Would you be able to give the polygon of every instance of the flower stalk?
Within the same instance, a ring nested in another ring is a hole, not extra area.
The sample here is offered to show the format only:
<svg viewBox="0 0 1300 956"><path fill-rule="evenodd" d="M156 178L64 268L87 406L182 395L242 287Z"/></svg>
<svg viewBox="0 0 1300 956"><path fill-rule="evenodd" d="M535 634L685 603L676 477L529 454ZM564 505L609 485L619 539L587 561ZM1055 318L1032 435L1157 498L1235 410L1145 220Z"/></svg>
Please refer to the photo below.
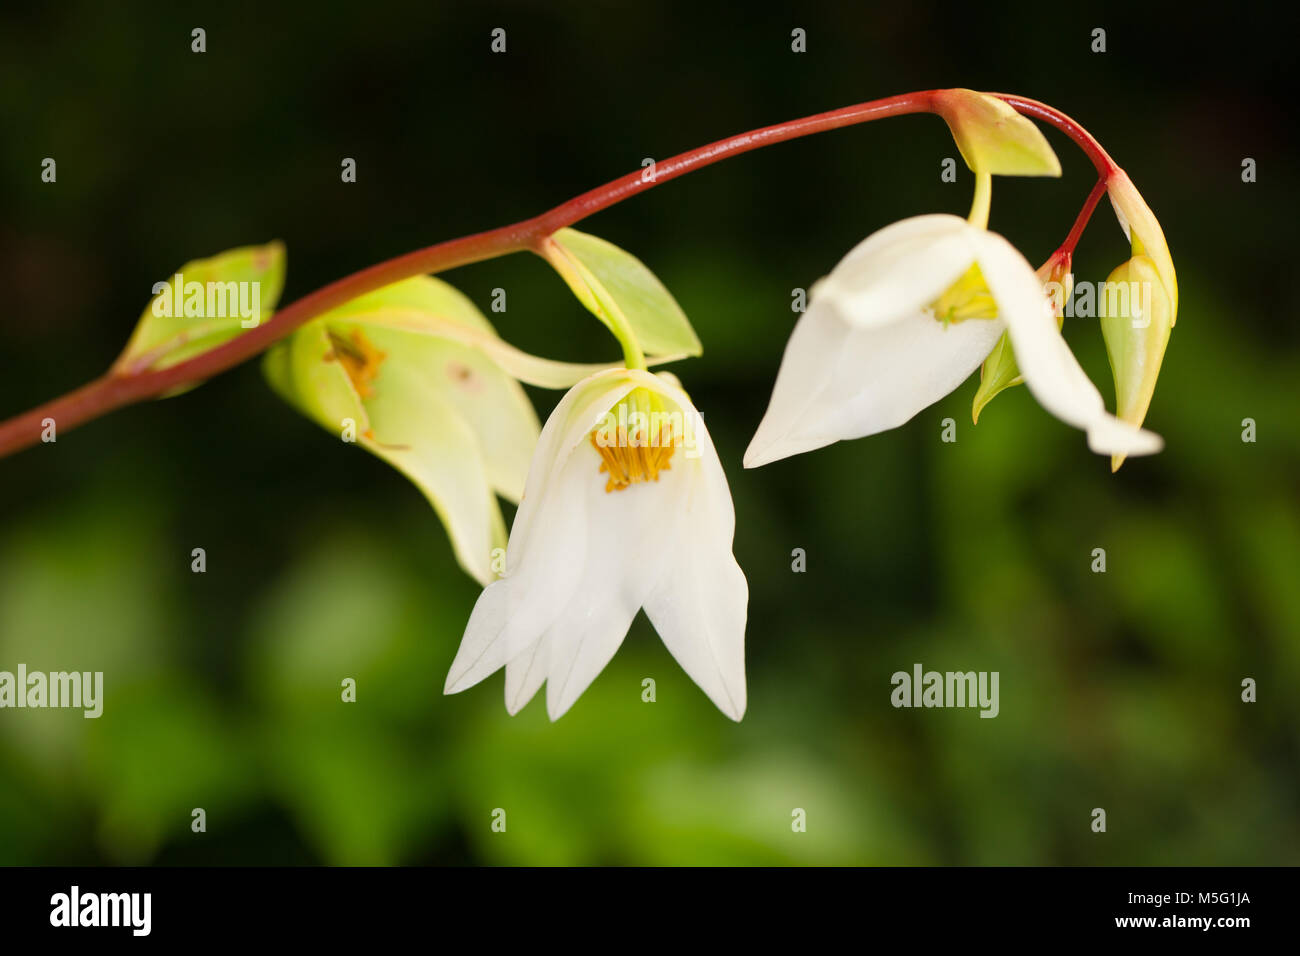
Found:
<svg viewBox="0 0 1300 956"><path fill-rule="evenodd" d="M256 356L309 322L358 297L407 279L522 251L542 252L543 243L555 232L648 189L727 158L770 145L883 118L914 113L940 113L951 91L931 90L884 98L750 131L693 149L656 164L653 178L636 171L580 195L540 215L496 229L440 243L384 261L333 282L278 310L269 320L205 352L162 369L117 369L64 395L0 423L0 458L39 442L46 419L53 419L62 433L119 408L202 381ZM1068 116L1036 100L1005 94L992 94L1020 114L1051 124L1074 140L1093 161L1104 185L1119 169L1093 137ZM1091 194L1075 230L1080 232L1100 197ZM644 365L634 354L628 354L630 365Z"/></svg>
<svg viewBox="0 0 1300 956"><path fill-rule="evenodd" d="M977 173L974 193L971 211L968 217L968 222L973 226L980 229L987 229L991 203L991 190L992 176L987 173Z"/></svg>

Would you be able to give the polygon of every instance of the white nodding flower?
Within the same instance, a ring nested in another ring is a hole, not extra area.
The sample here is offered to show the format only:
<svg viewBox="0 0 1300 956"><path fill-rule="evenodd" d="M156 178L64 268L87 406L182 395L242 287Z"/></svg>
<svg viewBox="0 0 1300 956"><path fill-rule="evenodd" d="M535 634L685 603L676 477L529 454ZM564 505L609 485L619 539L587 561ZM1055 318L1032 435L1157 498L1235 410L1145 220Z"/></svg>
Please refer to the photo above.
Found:
<svg viewBox="0 0 1300 956"><path fill-rule="evenodd" d="M1139 455L1160 451L1161 438L1107 414L1101 395L1083 371L1062 336L1040 279L1027 261L1006 239L956 216L936 214L910 218L881 229L859 244L812 290L809 306L789 339L768 409L744 457L745 467L754 467L843 440L862 437L897 427L958 387L982 362L1006 330L1026 384L1038 402L1058 419L1086 431L1090 449L1100 454Z"/></svg>
<svg viewBox="0 0 1300 956"><path fill-rule="evenodd" d="M546 681L547 709L552 721L566 712L612 658L641 607L680 666L727 716L739 721L746 710L744 643L748 585L732 553L734 510L726 479L707 430L687 395L668 376L616 368L594 374L575 385L555 407L538 440L507 549L505 575L485 588L475 605L446 682L445 693L459 693L505 666L506 710L516 714Z"/></svg>

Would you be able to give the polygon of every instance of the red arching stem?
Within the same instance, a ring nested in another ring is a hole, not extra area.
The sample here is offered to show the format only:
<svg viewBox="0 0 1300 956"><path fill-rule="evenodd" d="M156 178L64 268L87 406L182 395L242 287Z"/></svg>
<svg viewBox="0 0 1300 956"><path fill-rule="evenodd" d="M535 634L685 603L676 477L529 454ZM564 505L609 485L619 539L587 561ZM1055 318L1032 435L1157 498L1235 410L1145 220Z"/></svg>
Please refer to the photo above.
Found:
<svg viewBox="0 0 1300 956"><path fill-rule="evenodd" d="M370 267L326 285L276 312L269 321L201 354L160 370L127 374L112 372L63 396L0 423L0 458L38 442L49 418L62 433L117 408L164 393L180 385L203 380L247 360L311 320L359 296L413 276L434 273L513 252L534 249L547 236L627 198L692 171L757 148L881 118L919 112L933 112L934 90L885 98L751 131L703 146L656 163L652 175L641 169L579 196L531 219L414 251ZM993 93L1023 114L1048 122L1069 135L1090 156L1104 181L1117 167L1097 142L1071 118L1035 100Z"/></svg>
<svg viewBox="0 0 1300 956"><path fill-rule="evenodd" d="M877 100L759 129L700 147L655 164L654 178L648 182L644 179L645 171L635 172L576 197L537 218L544 235L574 223L646 189L739 153L821 132L892 116L932 111L932 96L936 91L924 91Z"/></svg>
<svg viewBox="0 0 1300 956"><path fill-rule="evenodd" d="M1054 255L1058 257L1063 255L1072 256L1093 213L1101 198L1107 192L1107 180L1100 177L1086 199L1067 237Z"/></svg>
<svg viewBox="0 0 1300 956"><path fill-rule="evenodd" d="M1047 122L1068 135L1092 161L1098 173L1098 180L1084 202L1067 237L1049 260L1072 256L1093 213L1101 198L1106 192L1110 177L1121 170L1098 141L1073 119L1060 111L1038 101L1014 95L992 93L1022 114Z"/></svg>
<svg viewBox="0 0 1300 956"><path fill-rule="evenodd" d="M1009 94L992 93L988 95L999 98L1022 114L1047 122L1069 136L1088 156L1096 168L1101 179L1105 180L1120 169L1098 141L1073 119L1058 110L1036 100Z"/></svg>

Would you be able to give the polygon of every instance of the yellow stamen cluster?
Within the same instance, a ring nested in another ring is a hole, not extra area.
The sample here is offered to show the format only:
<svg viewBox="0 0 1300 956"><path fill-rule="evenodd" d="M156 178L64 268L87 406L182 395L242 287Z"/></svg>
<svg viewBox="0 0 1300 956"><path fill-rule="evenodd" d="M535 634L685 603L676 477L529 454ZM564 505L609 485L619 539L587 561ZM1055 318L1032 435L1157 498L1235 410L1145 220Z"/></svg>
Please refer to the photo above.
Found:
<svg viewBox="0 0 1300 956"><path fill-rule="evenodd" d="M665 424L658 430L657 441L652 440L647 427L630 434L620 429L618 440L613 443L603 440L599 430L591 432L590 442L603 459L599 471L610 475L605 487L606 492L621 491L636 483L659 480L659 472L671 469L670 461L674 450L671 425Z"/></svg>
<svg viewBox="0 0 1300 956"><path fill-rule="evenodd" d="M935 318L946 324L964 321L973 318L992 319L997 317L996 304L978 265L974 263L959 279L942 294L932 307Z"/></svg>
<svg viewBox="0 0 1300 956"><path fill-rule="evenodd" d="M359 396L366 399L374 394L373 383L379 373L380 366L386 357L386 353L376 348L365 338L360 329L353 329L349 338L344 338L333 331L328 332L333 350L325 356L327 360L336 359L341 363Z"/></svg>

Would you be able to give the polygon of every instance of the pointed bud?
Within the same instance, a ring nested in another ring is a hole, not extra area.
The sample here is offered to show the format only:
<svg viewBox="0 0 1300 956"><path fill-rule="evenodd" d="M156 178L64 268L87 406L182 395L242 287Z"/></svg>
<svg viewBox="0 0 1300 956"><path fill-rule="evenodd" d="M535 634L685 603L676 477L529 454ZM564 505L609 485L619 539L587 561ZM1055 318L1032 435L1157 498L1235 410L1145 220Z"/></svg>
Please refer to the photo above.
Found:
<svg viewBox="0 0 1300 956"><path fill-rule="evenodd" d="M1107 191L1117 218L1131 244L1133 258L1111 274L1111 282L1136 284L1140 293L1146 287L1150 294L1139 299L1138 309L1145 303L1149 308L1145 315L1103 315L1101 324L1115 381L1119 418L1134 425L1141 425L1149 407L1170 333L1177 320L1178 294L1175 270L1163 231L1155 216L1126 173L1119 169L1107 181ZM1116 471L1124 461L1124 456L1113 456L1112 467Z"/></svg>
<svg viewBox="0 0 1300 956"><path fill-rule="evenodd" d="M1023 378L1015 358L1008 333L1004 332L981 367L981 382L973 401L972 412L973 421L977 423L984 407L998 394L1007 388L1023 384ZM1044 285L1044 290L1051 303L1059 328L1063 323L1063 308L1072 293L1071 254L1059 251L1035 272Z"/></svg>
<svg viewBox="0 0 1300 956"><path fill-rule="evenodd" d="M1151 401L1175 316L1174 308L1155 261L1147 255L1137 255L1114 270L1109 276L1099 304L1100 321L1115 382L1118 418L1136 426L1143 422ZM1112 456L1112 470L1118 470L1124 459L1122 455Z"/></svg>
<svg viewBox="0 0 1300 956"><path fill-rule="evenodd" d="M1062 174L1059 160L1037 126L1006 103L996 97L966 89L936 91L933 100L934 110L947 122L963 158L971 171L996 175L1044 176L1058 177Z"/></svg>
<svg viewBox="0 0 1300 956"><path fill-rule="evenodd" d="M1107 191L1120 226L1131 243L1133 255L1145 255L1151 259L1169 300L1171 311L1170 325L1176 324L1178 293L1175 270L1163 230L1150 208L1125 172L1118 170L1107 181Z"/></svg>
<svg viewBox="0 0 1300 956"><path fill-rule="evenodd" d="M275 240L264 245L241 247L208 258L188 261L165 280L153 284L153 298L143 312L125 348L112 367L115 374L133 374L166 368L201 354L269 320L283 287L286 267L285 246ZM188 385L167 394L177 394L196 386Z"/></svg>

